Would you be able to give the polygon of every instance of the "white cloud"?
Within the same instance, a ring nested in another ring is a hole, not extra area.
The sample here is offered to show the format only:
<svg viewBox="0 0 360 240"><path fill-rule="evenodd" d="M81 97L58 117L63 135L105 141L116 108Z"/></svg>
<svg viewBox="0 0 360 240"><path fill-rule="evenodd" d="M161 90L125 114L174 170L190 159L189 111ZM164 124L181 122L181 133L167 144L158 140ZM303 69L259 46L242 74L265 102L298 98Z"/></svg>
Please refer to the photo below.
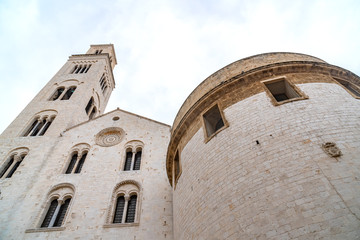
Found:
<svg viewBox="0 0 360 240"><path fill-rule="evenodd" d="M0 2L0 40L3 46L0 50L0 83L4 91L0 98L1 109L5 115L0 122L0 131L6 127L57 71L71 54L85 53L90 44L107 43L114 43L118 61L118 65L114 71L116 86L108 105L107 112L117 107L170 124L184 100L199 83L214 72L235 60L259 53L275 51L286 51L301 52L319 57L332 64L339 65L360 75L360 63L357 59L359 52L360 33L357 26L360 21L360 3L354 0L344 1L299 1L239 1L233 0L221 1L184 1L172 2L159 0L147 1L18 1L9 0Z"/></svg>

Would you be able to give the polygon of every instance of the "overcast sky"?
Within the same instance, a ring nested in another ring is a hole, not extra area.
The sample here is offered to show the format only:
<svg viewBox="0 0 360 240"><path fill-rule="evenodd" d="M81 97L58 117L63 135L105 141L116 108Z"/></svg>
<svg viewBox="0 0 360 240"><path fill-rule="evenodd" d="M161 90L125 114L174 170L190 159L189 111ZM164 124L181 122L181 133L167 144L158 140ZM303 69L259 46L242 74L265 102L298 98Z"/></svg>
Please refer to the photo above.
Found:
<svg viewBox="0 0 360 240"><path fill-rule="evenodd" d="M194 88L209 75L228 64L242 58L261 53L281 51L303 53L315 56L360 75L360 0L354 0L287 0L281 1L243 0L172 0L125 0L117 1L95 0L77 1L63 0L59 1L43 0L0 0L0 81L1 85L0 104L1 111L0 132L2 132L67 60L69 55L85 53L91 44L114 43L118 64L114 70L116 85L107 107L106 112L119 108L171 125L174 118L181 105Z"/></svg>

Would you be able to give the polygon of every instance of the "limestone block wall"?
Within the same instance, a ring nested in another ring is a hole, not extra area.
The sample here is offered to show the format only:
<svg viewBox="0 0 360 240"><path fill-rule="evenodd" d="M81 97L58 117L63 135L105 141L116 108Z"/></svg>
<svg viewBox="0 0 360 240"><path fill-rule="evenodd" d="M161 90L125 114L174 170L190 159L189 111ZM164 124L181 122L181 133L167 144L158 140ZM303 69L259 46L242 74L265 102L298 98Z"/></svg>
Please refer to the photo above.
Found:
<svg viewBox="0 0 360 240"><path fill-rule="evenodd" d="M120 110L116 110L93 120L73 127L64 132L58 139L58 143L49 143L52 148L48 150L49 154L41 163L41 169L35 174L39 177L27 185L24 197L16 202L16 209L9 211L16 220L7 225L5 220L1 222L2 230L0 234L0 239L81 239L103 239L154 239L172 239L172 191L166 176L165 166L166 150L169 139L169 126L132 114ZM112 195L117 184L129 180L136 182L140 188L139 196L138 221L134 224L111 224L111 220L107 220L113 206ZM61 228L40 228L41 223L48 199L47 193L55 186L63 183L74 186L74 194ZM141 169L136 171L123 171L127 143L134 140L143 142ZM79 143L89 144L89 151L83 167L80 174L65 174L72 148ZM99 145L97 134L103 130L110 128L122 128L122 134L108 137L105 141L110 145L106 146ZM41 146L30 150L35 154L40 151ZM112 142L118 143L112 146ZM2 214L0 221L4 218Z"/></svg>
<svg viewBox="0 0 360 240"><path fill-rule="evenodd" d="M224 115L230 126L222 131L205 144L203 128L199 129L186 144L180 153L182 172L173 193L174 223L174 239L332 239L357 239L360 235L360 120L360 101L351 95L339 85L334 83L305 83L297 85L310 99L291 102L275 107L264 91L242 100L224 109ZM342 156L335 158L326 154L321 147L324 142L335 142L342 152Z"/></svg>

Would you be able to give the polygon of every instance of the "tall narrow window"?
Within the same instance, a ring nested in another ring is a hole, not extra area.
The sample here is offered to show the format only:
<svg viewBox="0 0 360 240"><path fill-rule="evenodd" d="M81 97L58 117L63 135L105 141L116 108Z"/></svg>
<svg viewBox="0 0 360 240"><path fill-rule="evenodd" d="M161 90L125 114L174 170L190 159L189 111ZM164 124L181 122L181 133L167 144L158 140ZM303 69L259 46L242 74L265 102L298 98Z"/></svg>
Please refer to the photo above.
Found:
<svg viewBox="0 0 360 240"><path fill-rule="evenodd" d="M113 223L121 223L122 221L124 209L125 204L125 200L124 196L120 196L117 198L115 212L114 214Z"/></svg>
<svg viewBox="0 0 360 240"><path fill-rule="evenodd" d="M54 101L58 99L64 91L65 89L64 87L60 87L57 89L56 90L50 99L50 100Z"/></svg>
<svg viewBox="0 0 360 240"><path fill-rule="evenodd" d="M73 86L69 88L64 95L61 100L66 100L70 99L70 98L76 89L76 88L77 87Z"/></svg>
<svg viewBox="0 0 360 240"><path fill-rule="evenodd" d="M53 226L56 227L60 227L62 224L66 213L71 200L71 198L67 198L69 199L66 199L64 203L61 205L58 213Z"/></svg>
<svg viewBox="0 0 360 240"><path fill-rule="evenodd" d="M75 173L80 173L86 158L87 154L86 152L84 153L83 153L80 159L76 168Z"/></svg>
<svg viewBox="0 0 360 240"><path fill-rule="evenodd" d="M0 178L2 178L12 165L14 161L14 156L11 156L9 160L7 162L3 167L0 173Z"/></svg>
<svg viewBox="0 0 360 240"><path fill-rule="evenodd" d="M131 170L131 166L133 153L130 151L131 152L126 152L126 158L125 162L124 171L129 171Z"/></svg>
<svg viewBox="0 0 360 240"><path fill-rule="evenodd" d="M136 195L132 195L130 198L130 200L128 202L128 206L126 218L125 222L127 223L131 223L134 222L135 219L136 207L137 196Z"/></svg>
<svg viewBox="0 0 360 240"><path fill-rule="evenodd" d="M105 94L106 89L108 88L106 79L105 74L103 74L99 81L101 89L102 89L103 94Z"/></svg>
<svg viewBox="0 0 360 240"><path fill-rule="evenodd" d="M88 115L90 112L90 110L93 105L93 99L92 96L88 103L85 109L85 110Z"/></svg>
<svg viewBox="0 0 360 240"><path fill-rule="evenodd" d="M78 156L77 152L74 152L72 155L71 160L65 173L68 174L72 173L73 170L78 158Z"/></svg>
<svg viewBox="0 0 360 240"><path fill-rule="evenodd" d="M215 105L204 114L203 117L204 122L207 135L209 137L214 134L220 129L225 126L224 123L222 116L219 109L218 105Z"/></svg>
<svg viewBox="0 0 360 240"><path fill-rule="evenodd" d="M42 229L44 227L49 227L51 219L53 218L55 211L58 205L58 200L56 199L54 199L50 204L49 208L46 214L42 224L41 225Z"/></svg>
<svg viewBox="0 0 360 240"><path fill-rule="evenodd" d="M96 107L94 106L89 116L89 119L93 119L95 117L96 113Z"/></svg>
<svg viewBox="0 0 360 240"><path fill-rule="evenodd" d="M176 183L180 175L181 171L180 161L178 152L177 151L174 159L174 167L175 181Z"/></svg>
<svg viewBox="0 0 360 240"><path fill-rule="evenodd" d="M3 178L11 178L16 171L27 154L27 152L24 152L25 150L20 149L21 152L17 151L11 155L1 168L0 171L0 179Z"/></svg>
<svg viewBox="0 0 360 240"><path fill-rule="evenodd" d="M140 150L138 151L137 151L135 155L134 166L134 170L140 170L141 161L141 157L142 151Z"/></svg>

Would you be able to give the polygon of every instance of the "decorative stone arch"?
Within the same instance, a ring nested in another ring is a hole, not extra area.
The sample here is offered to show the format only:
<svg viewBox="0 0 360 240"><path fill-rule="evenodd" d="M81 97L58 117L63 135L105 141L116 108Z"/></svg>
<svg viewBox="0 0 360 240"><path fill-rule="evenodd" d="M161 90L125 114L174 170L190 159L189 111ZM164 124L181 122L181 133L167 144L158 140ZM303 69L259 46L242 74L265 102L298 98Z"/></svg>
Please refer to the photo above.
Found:
<svg viewBox="0 0 360 240"><path fill-rule="evenodd" d="M63 169L62 173L67 174L76 173L80 173L90 149L90 145L86 143L80 143L75 145L68 151L67 160L65 166Z"/></svg>
<svg viewBox="0 0 360 240"><path fill-rule="evenodd" d="M106 221L104 227L109 227L134 226L139 225L141 204L141 185L137 181L133 180L126 180L116 184L112 193L108 209ZM122 218L121 222L115 223L114 222L115 213L117 205L118 198L123 196L125 199L125 206L123 207ZM136 196L136 204L135 211L134 220L130 222L126 222L127 215L129 210L128 207L128 203L132 196Z"/></svg>
<svg viewBox="0 0 360 240"><path fill-rule="evenodd" d="M49 93L45 95L47 96L49 101L64 100L65 100L69 99L72 95L73 93L80 84L81 83L79 80L75 79L68 79L63 81L55 83L52 85L54 86L49 89ZM68 98L63 99L67 93L72 87L73 89L73 91ZM62 91L57 91L60 89L62 89Z"/></svg>
<svg viewBox="0 0 360 240"><path fill-rule="evenodd" d="M0 179L9 178L13 175L24 159L27 154L28 154L29 150L27 147L20 147L12 150L8 153L5 159L1 164L0 167Z"/></svg>
<svg viewBox="0 0 360 240"><path fill-rule="evenodd" d="M29 229L25 231L27 232L46 231L63 230L64 223L65 223L70 211L74 197L75 193L75 186L70 183L62 183L54 186L48 191L41 207L39 211L38 218L35 225L35 229ZM52 206L54 209L54 202L56 205L55 211L51 212L50 209ZM45 220L49 223L44 224Z"/></svg>
<svg viewBox="0 0 360 240"><path fill-rule="evenodd" d="M26 124L27 126L22 132L21 136L40 136L44 135L56 117L58 112L56 110L52 109L48 109L39 112L35 114L35 116Z"/></svg>
<svg viewBox="0 0 360 240"><path fill-rule="evenodd" d="M123 160L121 164L121 168L125 171L140 170L141 168L141 163L143 156L144 143L142 141L138 140L134 140L127 142L125 145L125 150Z"/></svg>

